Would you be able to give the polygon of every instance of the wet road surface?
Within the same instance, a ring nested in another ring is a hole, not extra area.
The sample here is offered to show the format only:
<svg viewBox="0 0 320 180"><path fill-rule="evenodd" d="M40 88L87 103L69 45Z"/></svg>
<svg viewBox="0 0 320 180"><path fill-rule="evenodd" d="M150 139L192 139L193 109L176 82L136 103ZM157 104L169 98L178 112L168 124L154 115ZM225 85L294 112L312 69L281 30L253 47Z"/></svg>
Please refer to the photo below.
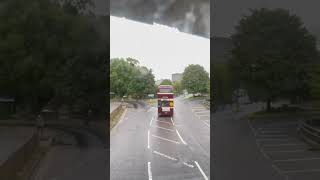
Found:
<svg viewBox="0 0 320 180"><path fill-rule="evenodd" d="M209 111L202 107L200 104L187 101L180 98L175 98L175 110L173 118L169 117L157 117L157 110L155 106L151 107L147 107L129 108L125 116L111 132L110 147L111 147L110 158L110 175L111 179L132 180L150 179L159 180L188 179L193 180L210 179L210 124Z"/></svg>

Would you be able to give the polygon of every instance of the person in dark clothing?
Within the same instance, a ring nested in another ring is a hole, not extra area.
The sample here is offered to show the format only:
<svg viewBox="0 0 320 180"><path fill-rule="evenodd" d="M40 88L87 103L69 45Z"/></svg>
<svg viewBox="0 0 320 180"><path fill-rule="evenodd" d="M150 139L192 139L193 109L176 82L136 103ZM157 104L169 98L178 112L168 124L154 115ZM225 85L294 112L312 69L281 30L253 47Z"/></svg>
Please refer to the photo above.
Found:
<svg viewBox="0 0 320 180"><path fill-rule="evenodd" d="M36 125L37 123L37 128L39 136L40 137L44 136L43 135L44 127L44 120L41 115L38 115Z"/></svg>

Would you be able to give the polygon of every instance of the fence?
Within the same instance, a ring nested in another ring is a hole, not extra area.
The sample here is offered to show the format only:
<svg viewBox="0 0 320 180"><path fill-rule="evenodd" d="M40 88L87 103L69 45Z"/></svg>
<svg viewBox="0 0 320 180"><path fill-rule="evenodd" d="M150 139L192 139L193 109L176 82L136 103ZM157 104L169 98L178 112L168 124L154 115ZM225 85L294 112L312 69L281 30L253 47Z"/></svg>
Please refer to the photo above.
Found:
<svg viewBox="0 0 320 180"><path fill-rule="evenodd" d="M319 121L317 122L316 122L313 120L308 120L304 121L301 121L299 126L299 130L302 135L303 138L308 142L312 144L317 147L320 147L320 129L319 129L311 125L318 125Z"/></svg>

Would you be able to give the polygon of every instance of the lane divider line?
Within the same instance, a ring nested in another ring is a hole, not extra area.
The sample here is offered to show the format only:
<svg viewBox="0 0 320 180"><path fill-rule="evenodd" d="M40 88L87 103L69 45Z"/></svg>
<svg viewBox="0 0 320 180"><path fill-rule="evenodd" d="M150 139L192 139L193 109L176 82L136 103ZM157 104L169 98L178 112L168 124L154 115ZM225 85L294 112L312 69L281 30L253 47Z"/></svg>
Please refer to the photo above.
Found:
<svg viewBox="0 0 320 180"><path fill-rule="evenodd" d="M151 126L153 127L165 130L169 131L174 132L174 130L165 128L159 126L153 125L155 126Z"/></svg>
<svg viewBox="0 0 320 180"><path fill-rule="evenodd" d="M197 161L195 161L195 163L197 166L199 170L203 176L205 180L208 180L207 176L205 174L201 168Z"/></svg>
<svg viewBox="0 0 320 180"><path fill-rule="evenodd" d="M152 176L151 167L151 162L148 162L148 174L149 180L152 180Z"/></svg>
<svg viewBox="0 0 320 180"><path fill-rule="evenodd" d="M150 130L148 130L148 143L147 146L149 150L150 148L150 144L149 146L150 137L149 139L150 134Z"/></svg>
<svg viewBox="0 0 320 180"><path fill-rule="evenodd" d="M180 139L183 144L187 145L187 144L182 138L177 129L176 130L176 131Z"/></svg>
<svg viewBox="0 0 320 180"><path fill-rule="evenodd" d="M170 118L173 125L175 126L175 125L173 121L172 117Z"/></svg>
<svg viewBox="0 0 320 180"><path fill-rule="evenodd" d="M150 127L152 124L152 122L154 118L153 116L150 122Z"/></svg>
<svg viewBox="0 0 320 180"><path fill-rule="evenodd" d="M167 155L159 152L157 151L153 151L154 153L166 158L174 161L177 161L177 159L173 157Z"/></svg>
<svg viewBox="0 0 320 180"><path fill-rule="evenodd" d="M177 144L181 144L179 142L168 139L154 135L152 135L153 137L163 140Z"/></svg>

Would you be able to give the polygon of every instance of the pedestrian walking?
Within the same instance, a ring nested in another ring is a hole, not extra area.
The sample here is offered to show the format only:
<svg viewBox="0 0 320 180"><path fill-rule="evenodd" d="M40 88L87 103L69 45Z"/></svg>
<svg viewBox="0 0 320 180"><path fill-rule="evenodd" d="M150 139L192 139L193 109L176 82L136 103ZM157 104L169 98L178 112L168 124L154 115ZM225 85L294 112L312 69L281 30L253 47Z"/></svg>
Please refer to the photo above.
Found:
<svg viewBox="0 0 320 180"><path fill-rule="evenodd" d="M42 137L43 136L44 126L45 125L44 120L41 115L38 115L37 120L37 128L39 136L40 137Z"/></svg>
<svg viewBox="0 0 320 180"><path fill-rule="evenodd" d="M89 126L89 124L92 119L92 111L90 108L88 111L88 117L86 122L85 123L86 126Z"/></svg>

